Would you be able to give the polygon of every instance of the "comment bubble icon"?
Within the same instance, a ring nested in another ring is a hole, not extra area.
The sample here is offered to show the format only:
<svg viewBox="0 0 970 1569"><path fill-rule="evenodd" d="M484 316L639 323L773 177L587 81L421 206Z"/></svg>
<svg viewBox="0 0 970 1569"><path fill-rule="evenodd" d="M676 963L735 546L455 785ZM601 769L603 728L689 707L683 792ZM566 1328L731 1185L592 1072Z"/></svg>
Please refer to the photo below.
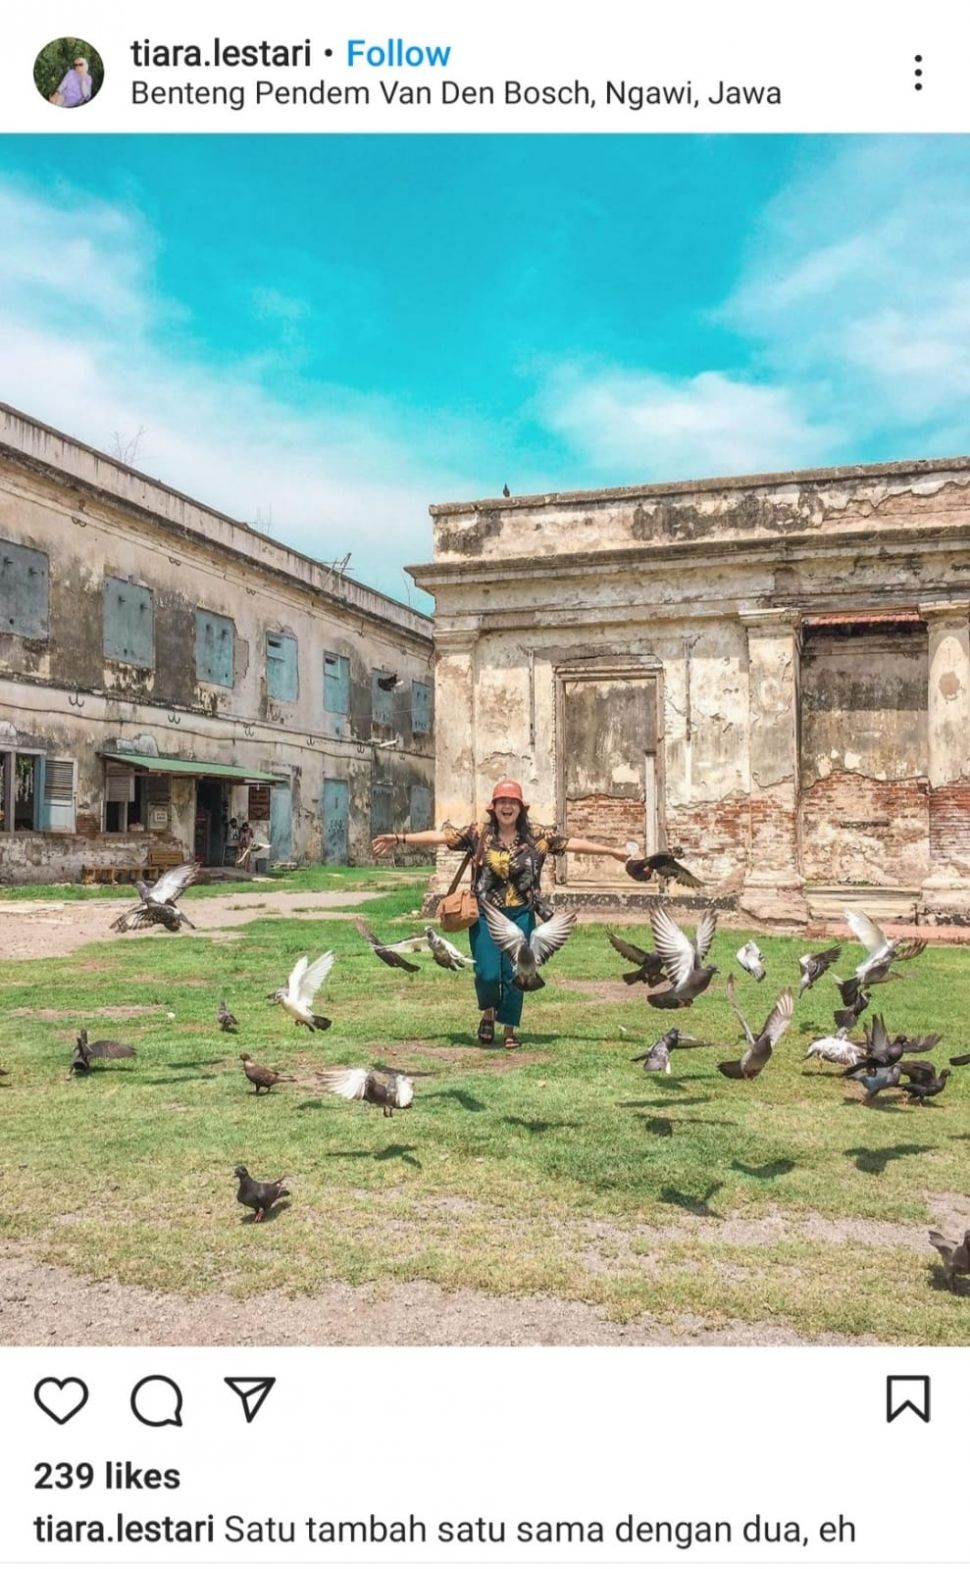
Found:
<svg viewBox="0 0 970 1569"><path fill-rule="evenodd" d="M130 1400L133 1413L140 1422L151 1427L182 1426L182 1394L178 1385L171 1379L163 1375L152 1375L141 1379L132 1390Z"/></svg>

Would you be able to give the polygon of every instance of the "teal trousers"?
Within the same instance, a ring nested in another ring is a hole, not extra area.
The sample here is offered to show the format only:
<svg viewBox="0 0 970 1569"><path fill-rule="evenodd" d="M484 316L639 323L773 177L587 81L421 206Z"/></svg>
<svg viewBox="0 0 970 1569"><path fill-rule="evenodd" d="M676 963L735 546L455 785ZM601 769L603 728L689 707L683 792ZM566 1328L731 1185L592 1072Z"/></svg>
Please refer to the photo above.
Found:
<svg viewBox="0 0 970 1569"><path fill-rule="evenodd" d="M518 1027L522 1015L524 993L512 984L514 971L511 961L494 942L485 921L481 919L468 928L472 956L475 961L475 986L479 1008L483 1010L495 1008L497 1021L503 1025ZM533 912L526 906L504 907L501 913L517 925L527 934L531 934L536 924Z"/></svg>

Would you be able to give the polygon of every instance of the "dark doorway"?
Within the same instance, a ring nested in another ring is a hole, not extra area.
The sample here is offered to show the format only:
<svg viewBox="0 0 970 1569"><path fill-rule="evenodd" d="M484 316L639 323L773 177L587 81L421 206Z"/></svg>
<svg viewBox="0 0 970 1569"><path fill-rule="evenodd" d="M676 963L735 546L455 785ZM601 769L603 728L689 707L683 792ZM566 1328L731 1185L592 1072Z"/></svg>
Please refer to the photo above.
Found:
<svg viewBox="0 0 970 1569"><path fill-rule="evenodd" d="M204 866L222 866L228 828L228 793L225 783L219 780L200 778L196 784L195 857Z"/></svg>

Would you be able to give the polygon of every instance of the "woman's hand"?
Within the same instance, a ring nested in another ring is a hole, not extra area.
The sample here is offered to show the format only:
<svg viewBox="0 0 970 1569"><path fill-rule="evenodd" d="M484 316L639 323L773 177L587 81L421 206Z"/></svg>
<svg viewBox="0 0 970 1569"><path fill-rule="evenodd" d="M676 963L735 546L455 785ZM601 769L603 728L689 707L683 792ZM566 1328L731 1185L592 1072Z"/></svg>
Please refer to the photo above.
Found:
<svg viewBox="0 0 970 1569"><path fill-rule="evenodd" d="M394 848L399 841L400 836L393 834L389 834L385 833L377 836L372 841L372 850L375 855L379 857L384 855Z"/></svg>

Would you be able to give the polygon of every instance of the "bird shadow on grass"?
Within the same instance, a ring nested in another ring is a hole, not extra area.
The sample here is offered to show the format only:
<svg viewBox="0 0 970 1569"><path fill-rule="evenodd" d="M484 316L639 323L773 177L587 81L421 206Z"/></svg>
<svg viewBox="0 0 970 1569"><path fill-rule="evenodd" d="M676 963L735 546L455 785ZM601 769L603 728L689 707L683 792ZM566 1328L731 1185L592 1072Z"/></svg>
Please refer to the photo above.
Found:
<svg viewBox="0 0 970 1569"><path fill-rule="evenodd" d="M950 1295L963 1296L970 1296L970 1280L948 1280L945 1270L940 1266L932 1266L930 1281L931 1289Z"/></svg>
<svg viewBox="0 0 970 1569"><path fill-rule="evenodd" d="M796 1162L785 1157L759 1166L750 1166L738 1160L731 1161L731 1168L741 1174L760 1180L769 1180L789 1174L795 1168Z"/></svg>
<svg viewBox="0 0 970 1569"><path fill-rule="evenodd" d="M674 1133L674 1126L670 1118L650 1116L641 1119L645 1131L657 1137L672 1137Z"/></svg>
<svg viewBox="0 0 970 1569"><path fill-rule="evenodd" d="M910 1144L895 1146L880 1150L873 1150L862 1147L855 1147L845 1150L845 1155L853 1158L857 1169L869 1174L882 1174L888 1165L894 1160L930 1152L933 1146L919 1146Z"/></svg>
<svg viewBox="0 0 970 1569"><path fill-rule="evenodd" d="M297 1104L296 1111L316 1110L325 1109L327 1103L317 1099L302 1102Z"/></svg>
<svg viewBox="0 0 970 1569"><path fill-rule="evenodd" d="M197 1059L168 1063L169 1068L180 1070L226 1064L230 1059L224 1056L219 1058Z"/></svg>
<svg viewBox="0 0 970 1569"><path fill-rule="evenodd" d="M513 1116L507 1116L501 1119L504 1123L510 1126L521 1128L531 1134L542 1134L554 1130L579 1127L578 1123L571 1121L553 1121L531 1120Z"/></svg>
<svg viewBox="0 0 970 1569"><path fill-rule="evenodd" d="M619 1105L629 1108L634 1107L669 1107L672 1101L668 1098L624 1102ZM677 1098L675 1103L678 1107L683 1106L711 1104L712 1096L685 1096Z"/></svg>
<svg viewBox="0 0 970 1569"><path fill-rule="evenodd" d="M660 1202L680 1208L693 1215L708 1218L719 1218L716 1211L710 1208L709 1201L724 1184L717 1182L708 1187L703 1196L695 1197L684 1193L674 1188L666 1187L661 1190L659 1196Z"/></svg>
<svg viewBox="0 0 970 1569"><path fill-rule="evenodd" d="M353 1149L331 1150L326 1152L324 1158L333 1159L337 1158L367 1160L382 1162L397 1159L417 1169L422 1169L422 1163L410 1153L418 1147L393 1144L376 1151L369 1149Z"/></svg>
<svg viewBox="0 0 970 1569"><path fill-rule="evenodd" d="M903 1102L899 1100L887 1101L877 1099L871 1103L859 1096L845 1095L842 1102L843 1106L863 1107L866 1112L874 1112L894 1114L903 1110Z"/></svg>
<svg viewBox="0 0 970 1569"><path fill-rule="evenodd" d="M210 1081L216 1079L217 1075L210 1073L182 1073L177 1076L148 1079L142 1079L140 1082L146 1085L157 1086L180 1085L195 1081Z"/></svg>
<svg viewBox="0 0 970 1569"><path fill-rule="evenodd" d="M488 1109L486 1105L467 1092L459 1089L450 1089L429 1092L421 1096L422 1104L435 1099L450 1099L455 1100L466 1110L470 1112L481 1112Z"/></svg>

